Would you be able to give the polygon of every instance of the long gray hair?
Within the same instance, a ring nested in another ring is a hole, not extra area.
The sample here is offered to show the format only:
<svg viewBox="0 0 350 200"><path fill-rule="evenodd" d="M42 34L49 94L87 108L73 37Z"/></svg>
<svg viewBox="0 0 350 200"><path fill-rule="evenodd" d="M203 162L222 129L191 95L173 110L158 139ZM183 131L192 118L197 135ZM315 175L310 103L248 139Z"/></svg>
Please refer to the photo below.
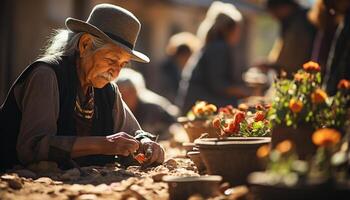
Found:
<svg viewBox="0 0 350 200"><path fill-rule="evenodd" d="M42 57L53 56L71 56L75 54L75 52L79 52L78 46L80 38L85 32L80 32L76 33L65 29L56 29L48 41L47 44L43 50L44 53L40 56ZM93 49L97 49L105 45L107 43L101 39L91 35L92 37Z"/></svg>

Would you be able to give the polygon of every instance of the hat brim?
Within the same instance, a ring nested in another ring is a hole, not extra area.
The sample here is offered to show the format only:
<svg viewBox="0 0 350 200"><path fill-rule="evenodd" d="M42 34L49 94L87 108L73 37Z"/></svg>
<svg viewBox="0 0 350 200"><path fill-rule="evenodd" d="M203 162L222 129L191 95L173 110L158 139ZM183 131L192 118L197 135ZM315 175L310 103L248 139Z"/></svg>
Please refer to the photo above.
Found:
<svg viewBox="0 0 350 200"><path fill-rule="evenodd" d="M131 55L132 60L144 63L149 63L150 59L144 54L135 50L131 49L125 45L119 42L114 40L107 35L102 31L96 27L84 21L78 19L72 18L67 18L65 22L66 27L70 30L74 32L84 32L89 33L102 39L106 41L117 45L123 49L128 53Z"/></svg>

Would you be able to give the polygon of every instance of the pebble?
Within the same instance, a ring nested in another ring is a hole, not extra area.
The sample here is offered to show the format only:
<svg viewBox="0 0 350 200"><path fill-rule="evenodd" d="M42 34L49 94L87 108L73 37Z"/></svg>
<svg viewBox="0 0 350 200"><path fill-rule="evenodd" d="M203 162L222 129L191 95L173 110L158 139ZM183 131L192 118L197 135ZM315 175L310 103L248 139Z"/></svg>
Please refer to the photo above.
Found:
<svg viewBox="0 0 350 200"><path fill-rule="evenodd" d="M1 179L7 182L10 188L17 190L21 189L23 186L21 179L16 175L12 175L6 174L1 176Z"/></svg>
<svg viewBox="0 0 350 200"><path fill-rule="evenodd" d="M53 182L51 178L47 177L42 177L40 178L39 178L33 181L37 183L42 183L51 185Z"/></svg>
<svg viewBox="0 0 350 200"><path fill-rule="evenodd" d="M171 169L175 169L178 165L179 164L175 161L177 160L172 159L168 159L168 160L164 162L164 164L167 168Z"/></svg>
<svg viewBox="0 0 350 200"><path fill-rule="evenodd" d="M78 200L93 200L97 199L97 196L94 194L84 194L80 195L77 199Z"/></svg>
<svg viewBox="0 0 350 200"><path fill-rule="evenodd" d="M152 178L154 181L155 182L161 182L163 177L164 176L168 174L166 173L158 173L154 175L153 174Z"/></svg>

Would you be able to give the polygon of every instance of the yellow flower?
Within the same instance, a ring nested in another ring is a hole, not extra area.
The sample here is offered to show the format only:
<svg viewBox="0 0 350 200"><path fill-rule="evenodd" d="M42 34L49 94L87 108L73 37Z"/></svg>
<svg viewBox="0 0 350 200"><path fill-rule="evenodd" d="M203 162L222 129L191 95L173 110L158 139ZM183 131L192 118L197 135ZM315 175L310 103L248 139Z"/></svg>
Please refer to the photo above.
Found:
<svg viewBox="0 0 350 200"><path fill-rule="evenodd" d="M337 130L328 128L324 128L318 130L313 133L312 138L313 143L318 146L328 146L336 144L340 141L341 135Z"/></svg>
<svg viewBox="0 0 350 200"><path fill-rule="evenodd" d="M209 104L205 106L205 110L208 110L210 112L216 112L217 111L217 107L216 106L212 104Z"/></svg>
<svg viewBox="0 0 350 200"><path fill-rule="evenodd" d="M314 104L318 104L323 103L327 100L328 96L326 92L323 90L318 88L318 89L315 90L311 95L311 100Z"/></svg>
<svg viewBox="0 0 350 200"><path fill-rule="evenodd" d="M269 145L264 145L260 147L259 147L256 153L257 157L260 158L264 158L268 156L270 152L270 148Z"/></svg>
<svg viewBox="0 0 350 200"><path fill-rule="evenodd" d="M302 110L303 106L303 103L299 100L295 99L291 99L289 103L289 108L290 108L292 112L297 113L298 113Z"/></svg>
<svg viewBox="0 0 350 200"><path fill-rule="evenodd" d="M240 105L239 103L238 109L242 111L246 111L250 108L249 107L247 104L241 103Z"/></svg>
<svg viewBox="0 0 350 200"><path fill-rule="evenodd" d="M289 140L285 140L281 142L276 146L276 150L282 154L289 152L292 148L293 146L292 142Z"/></svg>

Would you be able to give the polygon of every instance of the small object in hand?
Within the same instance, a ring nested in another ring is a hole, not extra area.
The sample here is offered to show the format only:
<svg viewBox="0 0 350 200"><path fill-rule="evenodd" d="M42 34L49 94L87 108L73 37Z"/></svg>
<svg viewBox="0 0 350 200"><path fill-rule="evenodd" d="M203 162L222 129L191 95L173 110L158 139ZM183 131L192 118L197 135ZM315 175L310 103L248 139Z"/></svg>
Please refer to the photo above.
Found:
<svg viewBox="0 0 350 200"><path fill-rule="evenodd" d="M144 164L142 163L146 162L147 159L145 155L146 154L140 153L135 156L134 157L140 164Z"/></svg>

